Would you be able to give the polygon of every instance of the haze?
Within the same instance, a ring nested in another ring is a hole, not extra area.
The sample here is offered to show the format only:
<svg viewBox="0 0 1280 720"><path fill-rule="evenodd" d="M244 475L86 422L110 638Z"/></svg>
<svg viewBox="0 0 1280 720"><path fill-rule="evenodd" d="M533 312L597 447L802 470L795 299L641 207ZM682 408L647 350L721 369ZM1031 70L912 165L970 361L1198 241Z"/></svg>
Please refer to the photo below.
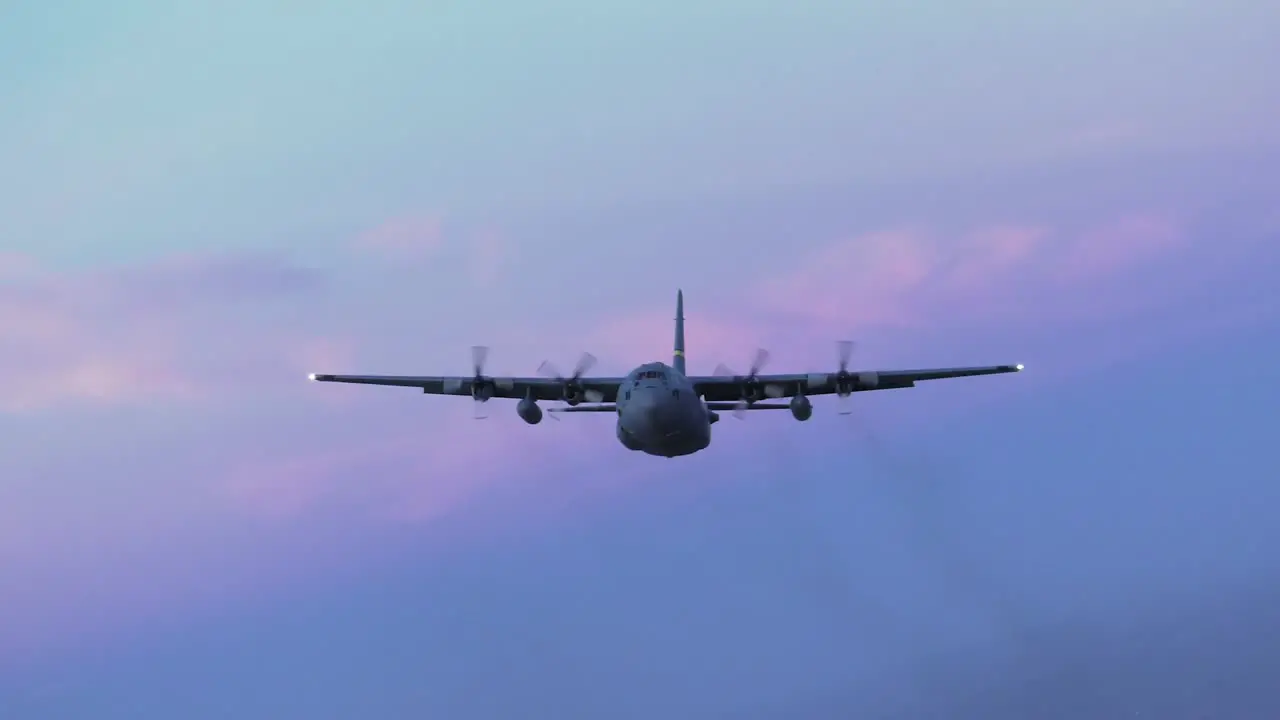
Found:
<svg viewBox="0 0 1280 720"><path fill-rule="evenodd" d="M7 720L266 718L883 718L1274 717L1280 697L1265 669L1280 664L1278 466L1269 426L1280 403L1275 282L1280 251L1280 52L1274 2L1039 2L1019 10L973 0L885 8L870 2L428 3L66 2L18 3L0 27L0 541L0 714ZM476 423L468 401L377 388L317 387L307 372L466 373L470 344L490 344L492 373L531 374L545 358L567 368L586 349L608 374L669 356L674 289L685 290L690 373L746 364L757 345L772 351L771 371L833 369L837 339L858 340L855 366L878 369L1025 362L1026 373L860 395L851 419L820 400L808 424L774 412L716 424L711 449L680 461L639 456L618 446L609 420L578 416L529 428L499 401Z"/></svg>

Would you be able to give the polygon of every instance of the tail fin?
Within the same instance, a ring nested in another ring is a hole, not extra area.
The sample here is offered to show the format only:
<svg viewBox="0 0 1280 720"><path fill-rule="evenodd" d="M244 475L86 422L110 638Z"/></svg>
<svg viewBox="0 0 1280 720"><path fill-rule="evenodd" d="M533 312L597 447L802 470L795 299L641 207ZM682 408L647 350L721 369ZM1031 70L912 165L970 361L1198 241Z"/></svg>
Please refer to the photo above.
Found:
<svg viewBox="0 0 1280 720"><path fill-rule="evenodd" d="M682 290L678 290L677 299L677 305L675 321L675 329L673 362L672 367L683 375L686 374L684 325L683 298Z"/></svg>

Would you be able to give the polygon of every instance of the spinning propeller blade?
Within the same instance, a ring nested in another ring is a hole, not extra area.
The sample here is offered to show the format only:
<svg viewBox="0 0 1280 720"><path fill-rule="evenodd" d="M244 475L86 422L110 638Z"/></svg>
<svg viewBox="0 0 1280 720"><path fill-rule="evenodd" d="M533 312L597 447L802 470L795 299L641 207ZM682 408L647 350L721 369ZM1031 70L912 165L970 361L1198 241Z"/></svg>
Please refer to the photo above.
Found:
<svg viewBox="0 0 1280 720"><path fill-rule="evenodd" d="M472 394L473 398L473 417L478 420L485 419L487 415L485 405L491 394L491 380L485 377L483 372L489 353L489 348L485 346L475 346L471 347L473 371Z"/></svg>
<svg viewBox="0 0 1280 720"><path fill-rule="evenodd" d="M776 385L767 385L760 389L757 377L770 358L770 353L761 347L756 352L748 373L743 376L739 376L724 364L718 364L715 371L716 375L739 378L743 388L743 397L736 402L733 412L734 417L740 420L745 418L747 410L751 404L758 400L757 389L763 397L778 398L783 396L785 391L783 387Z"/></svg>
<svg viewBox="0 0 1280 720"><path fill-rule="evenodd" d="M563 384L566 398L573 394L574 390L581 389L580 380L597 362L596 357L585 351L580 358L571 375L566 378L550 361L545 361L538 367L538 372L544 376L558 381ZM586 389L581 392L587 402L597 403L604 401L604 394L597 389Z"/></svg>
<svg viewBox="0 0 1280 720"><path fill-rule="evenodd" d="M848 368L855 345L851 340L842 340L837 342L837 348L839 368L836 381L839 407L838 411L839 415L852 415L851 389L849 382Z"/></svg>

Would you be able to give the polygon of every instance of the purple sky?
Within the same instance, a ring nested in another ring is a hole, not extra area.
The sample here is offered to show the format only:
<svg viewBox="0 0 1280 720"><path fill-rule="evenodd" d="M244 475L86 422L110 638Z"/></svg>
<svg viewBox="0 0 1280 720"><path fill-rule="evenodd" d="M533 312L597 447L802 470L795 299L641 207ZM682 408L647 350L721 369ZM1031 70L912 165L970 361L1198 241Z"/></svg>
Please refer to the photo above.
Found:
<svg viewBox="0 0 1280 720"><path fill-rule="evenodd" d="M552 717L1076 717L1148 712L1164 717L1272 717L1280 697L1260 668L1280 663L1277 464L1267 428L1280 398L1274 281L1280 256L1280 93L1268 80L1280 59L1262 29L1280 20L1260 3L1227 2L1213 12L1182 3L1155 19L1131 2L1040 6L1019 16L982 11L975 0L899 17L858 4L822 18L751 2L734 11L575 14L567 2L525 19L519 7L293 17L234 6L205 13L125 3L119 15L94 17L88 4L57 32L35 4L0 33L0 61L21 69L0 132L0 292L0 716L7 718ZM545 358L567 368L586 349L606 374L669 356L675 289L685 291L690 372L745 366L757 345L772 350L771 371L831 369L838 338L859 341L855 365L878 368L1025 362L1028 372L860 396L853 419L820 402L809 424L765 413L717 425L710 450L675 462L640 456L617 445L611 421L574 417L529 428L499 401L476 423L469 402L389 389L307 384L307 372L467 373L470 344L492 345L491 372L530 375Z"/></svg>

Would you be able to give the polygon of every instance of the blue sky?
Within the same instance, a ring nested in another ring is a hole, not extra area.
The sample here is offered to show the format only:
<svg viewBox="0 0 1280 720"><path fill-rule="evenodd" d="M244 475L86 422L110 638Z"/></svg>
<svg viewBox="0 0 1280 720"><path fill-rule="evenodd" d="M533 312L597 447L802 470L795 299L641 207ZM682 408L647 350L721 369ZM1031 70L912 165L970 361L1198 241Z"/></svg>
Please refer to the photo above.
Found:
<svg viewBox="0 0 1280 720"><path fill-rule="evenodd" d="M972 0L890 11L857 2L833 9L765 3L653 3L627 11L587 3L321 6L28 3L0 31L0 132L0 556L0 708L6 718L393 717L808 716L1047 718L1136 711L1270 717L1280 700L1254 668L1275 664L1275 460L1267 439L1275 396L1278 159L1275 10L1263 2L1169 3L1157 17L1141 2L1043 3L1016 13ZM772 369L829 369L836 339L855 337L866 368L1026 362L1028 373L866 395L852 421L821 404L810 423L765 416L719 424L710 450L677 462L634 456L592 419L529 427L504 410L477 424L467 404L391 390L309 385L306 372L466 372L469 344L492 345L492 371L529 374L547 357L564 366L588 349L607 373L668 356L675 288L686 291L691 372L744 365L759 344L773 351Z"/></svg>

